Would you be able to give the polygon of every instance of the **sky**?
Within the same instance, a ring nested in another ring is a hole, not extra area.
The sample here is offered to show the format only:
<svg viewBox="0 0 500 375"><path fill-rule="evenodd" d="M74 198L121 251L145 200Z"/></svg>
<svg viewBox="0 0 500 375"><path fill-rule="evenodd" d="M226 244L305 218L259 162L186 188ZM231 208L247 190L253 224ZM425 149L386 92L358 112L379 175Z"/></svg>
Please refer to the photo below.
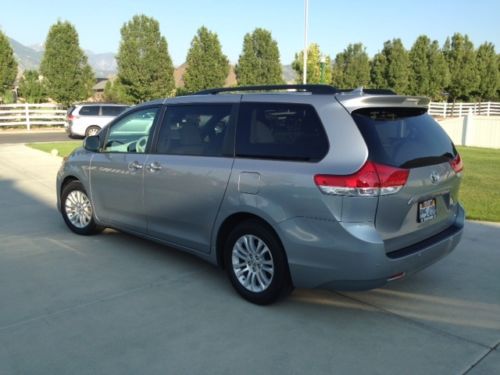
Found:
<svg viewBox="0 0 500 375"><path fill-rule="evenodd" d="M159 21L162 34L167 40L171 57L176 66L184 62L190 43L198 28L203 25L217 33L224 52L232 63L237 61L241 50L244 35L258 27L270 30L280 49L282 63L289 64L304 45L304 0L182 0L178 1L162 0L103 0L67 1L53 0L46 2L31 0L0 0L0 29L10 37L27 46L43 43L51 25L59 20L67 20L74 24L79 34L81 47L97 53L117 52L120 41L120 27L137 13L153 17ZM381 50L385 41L399 36L408 50L419 35L424 34L442 43L455 32L467 33L476 46L486 41L494 43L498 54L500 50L500 0L421 0L417 1L375 0L309 0L309 21L308 38L310 43L318 43L322 51L333 58L350 43L363 42L370 57Z"/></svg>

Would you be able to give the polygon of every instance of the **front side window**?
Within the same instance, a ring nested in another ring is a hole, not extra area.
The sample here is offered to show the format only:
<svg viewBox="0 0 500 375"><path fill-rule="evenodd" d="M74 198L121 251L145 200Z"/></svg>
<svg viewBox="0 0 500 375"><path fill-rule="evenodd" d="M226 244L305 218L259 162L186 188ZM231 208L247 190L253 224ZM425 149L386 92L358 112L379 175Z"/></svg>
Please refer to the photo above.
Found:
<svg viewBox="0 0 500 375"><path fill-rule="evenodd" d="M81 116L98 116L99 114L99 106L84 106L80 109L79 114Z"/></svg>
<svg viewBox="0 0 500 375"><path fill-rule="evenodd" d="M167 106L166 114L160 132L156 152L161 154L184 155L217 156L224 156L228 140L228 129L230 125L232 106L231 104L220 104L206 105L181 105Z"/></svg>
<svg viewBox="0 0 500 375"><path fill-rule="evenodd" d="M102 115L105 116L117 116L124 111L127 107L123 106L102 106Z"/></svg>
<svg viewBox="0 0 500 375"><path fill-rule="evenodd" d="M147 109L139 110L129 114L113 124L109 130L104 147L104 152L116 152L139 153L145 153L152 127L158 112L158 108L149 108Z"/></svg>
<svg viewBox="0 0 500 375"><path fill-rule="evenodd" d="M301 104L271 103L243 103L240 108L236 139L236 156L241 157L284 160L308 161L313 162L321 160L326 155L329 146L327 136L316 112L312 106Z"/></svg>

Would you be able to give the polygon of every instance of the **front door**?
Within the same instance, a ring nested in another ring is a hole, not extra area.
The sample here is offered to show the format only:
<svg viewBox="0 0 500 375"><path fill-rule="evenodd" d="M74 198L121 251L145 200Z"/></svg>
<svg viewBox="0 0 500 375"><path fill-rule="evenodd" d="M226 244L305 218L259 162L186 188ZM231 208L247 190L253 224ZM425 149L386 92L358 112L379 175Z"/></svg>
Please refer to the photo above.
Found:
<svg viewBox="0 0 500 375"><path fill-rule="evenodd" d="M146 219L144 213L143 186L144 168L147 158L147 152L154 122L158 115L159 107L150 107L136 110L115 121L108 130L102 151L95 154L91 161L90 174L90 182L92 199L94 203L96 215L103 223L120 228L142 233L146 232Z"/></svg>

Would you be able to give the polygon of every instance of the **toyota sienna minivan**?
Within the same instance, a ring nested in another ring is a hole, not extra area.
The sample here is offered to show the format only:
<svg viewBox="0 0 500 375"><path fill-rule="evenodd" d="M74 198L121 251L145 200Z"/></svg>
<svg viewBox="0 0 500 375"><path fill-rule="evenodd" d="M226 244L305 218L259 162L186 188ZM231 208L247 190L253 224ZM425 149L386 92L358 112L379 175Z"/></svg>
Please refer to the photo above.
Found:
<svg viewBox="0 0 500 375"><path fill-rule="evenodd" d="M388 90L340 90L324 85L282 85L229 88L208 90L193 95L159 100L135 106L115 119L98 134L87 137L82 148L76 150L64 162L57 176L58 207L68 227L77 234L88 235L109 227L162 243L196 255L225 269L233 286L242 297L256 304L270 304L296 287L359 290L374 288L410 275L432 264L452 251L460 240L464 224L464 211L457 198L463 167L460 156L449 137L427 112L428 98L396 95Z"/></svg>

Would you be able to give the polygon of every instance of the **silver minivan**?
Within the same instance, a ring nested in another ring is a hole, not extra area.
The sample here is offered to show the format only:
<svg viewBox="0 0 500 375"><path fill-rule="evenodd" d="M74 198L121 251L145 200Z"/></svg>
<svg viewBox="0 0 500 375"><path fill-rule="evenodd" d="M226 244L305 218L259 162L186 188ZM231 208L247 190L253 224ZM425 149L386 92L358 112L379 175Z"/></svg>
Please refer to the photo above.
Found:
<svg viewBox="0 0 500 375"><path fill-rule="evenodd" d="M359 290L374 288L407 276L428 266L452 251L460 240L464 224L464 210L457 200L463 165L458 153L449 137L427 112L428 98L399 96L386 90L340 90L324 85L284 85L213 89L189 96L165 99L142 104L128 110L113 121L97 135L85 138L84 147L73 152L62 165L57 178L58 206L68 227L78 234L88 235L110 227L156 241L194 254L225 269L233 286L242 297L257 304L270 304L295 287Z"/></svg>

